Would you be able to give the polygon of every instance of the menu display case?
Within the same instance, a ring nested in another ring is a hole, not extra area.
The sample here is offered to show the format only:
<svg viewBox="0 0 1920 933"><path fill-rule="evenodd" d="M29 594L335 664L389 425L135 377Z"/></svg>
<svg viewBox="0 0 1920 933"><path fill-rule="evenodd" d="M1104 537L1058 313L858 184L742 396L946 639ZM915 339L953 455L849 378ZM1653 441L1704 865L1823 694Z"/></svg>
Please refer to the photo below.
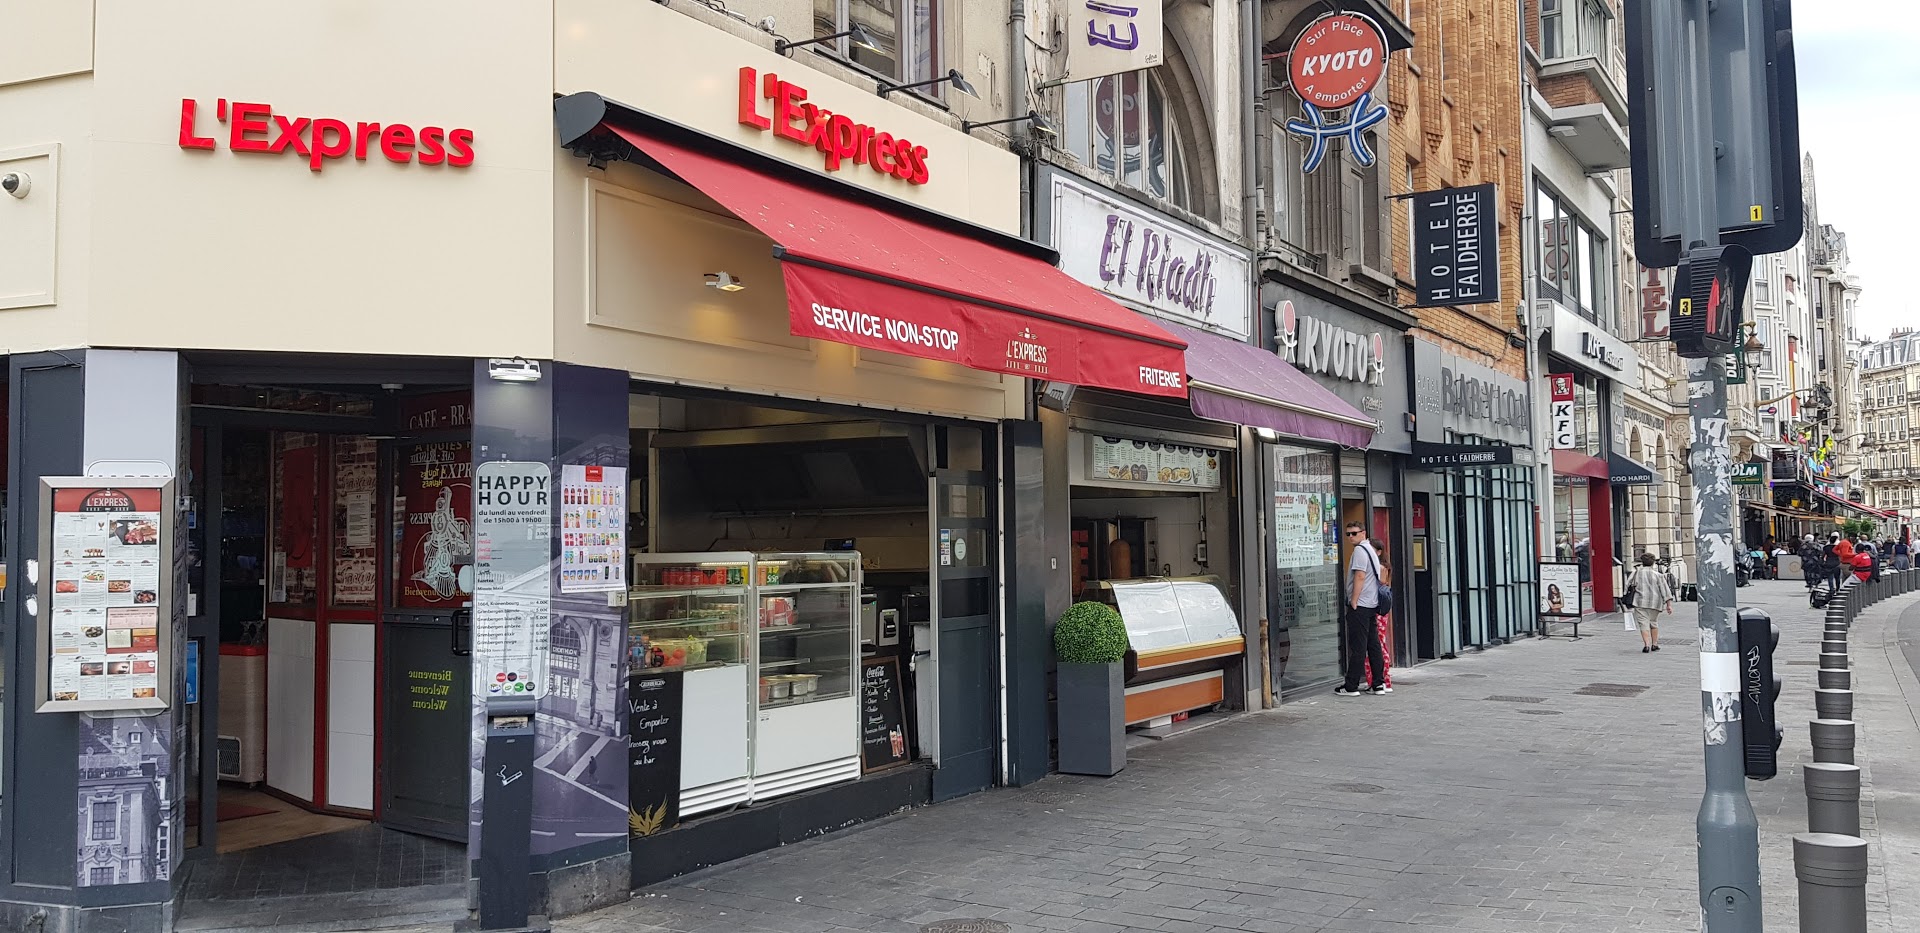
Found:
<svg viewBox="0 0 1920 933"><path fill-rule="evenodd" d="M1120 611L1135 661L1130 666L1125 693L1125 720L1130 725L1168 720L1172 715L1218 704L1225 698L1223 668L1239 659L1246 645L1238 620L1214 577L1196 577L1103 582L1098 587L1103 596Z"/></svg>
<svg viewBox="0 0 1920 933"><path fill-rule="evenodd" d="M860 561L857 551L809 554L728 552L636 555L628 601L628 658L635 677L654 671L681 671L684 687L679 813L689 815L850 779L859 776L854 660L858 658Z"/></svg>

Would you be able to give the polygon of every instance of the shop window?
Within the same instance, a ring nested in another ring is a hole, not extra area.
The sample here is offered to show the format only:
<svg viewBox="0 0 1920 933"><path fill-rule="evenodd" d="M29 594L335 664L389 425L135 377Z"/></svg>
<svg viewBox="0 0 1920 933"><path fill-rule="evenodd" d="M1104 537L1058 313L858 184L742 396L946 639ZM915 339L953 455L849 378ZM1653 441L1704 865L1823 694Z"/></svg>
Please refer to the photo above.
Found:
<svg viewBox="0 0 1920 933"><path fill-rule="evenodd" d="M1192 150L1178 116L1191 111L1167 86L1156 70L1141 70L1068 85L1065 90L1066 120L1063 136L1064 146L1081 162L1111 177L1116 183L1144 193L1192 213L1208 215L1206 199L1200 192Z"/></svg>
<svg viewBox="0 0 1920 933"><path fill-rule="evenodd" d="M1281 692L1331 681L1340 675L1339 618L1342 601L1339 591L1340 517L1335 460L1331 453L1307 447L1277 444L1266 446L1273 492L1273 565L1269 609L1287 636L1276 643Z"/></svg>
<svg viewBox="0 0 1920 933"><path fill-rule="evenodd" d="M854 25L862 26L876 40L877 50L854 46L844 36L831 43L842 57L865 69L899 84L927 80L942 72L939 46L944 25L939 0L814 0L814 36L824 36L848 31ZM946 92L944 83L914 91L936 99Z"/></svg>

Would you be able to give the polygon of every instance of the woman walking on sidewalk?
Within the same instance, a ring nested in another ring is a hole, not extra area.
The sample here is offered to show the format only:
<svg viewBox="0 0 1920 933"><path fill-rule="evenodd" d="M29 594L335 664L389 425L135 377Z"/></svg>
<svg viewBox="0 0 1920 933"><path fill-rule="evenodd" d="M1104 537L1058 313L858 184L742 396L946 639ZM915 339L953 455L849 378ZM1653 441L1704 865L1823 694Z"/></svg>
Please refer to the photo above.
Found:
<svg viewBox="0 0 1920 933"><path fill-rule="evenodd" d="M1655 568L1655 560L1652 554L1643 552L1638 559L1638 567L1627 582L1627 590L1632 596L1632 613L1643 642L1642 652L1658 651L1658 615L1663 610L1672 615L1674 592L1667 576Z"/></svg>

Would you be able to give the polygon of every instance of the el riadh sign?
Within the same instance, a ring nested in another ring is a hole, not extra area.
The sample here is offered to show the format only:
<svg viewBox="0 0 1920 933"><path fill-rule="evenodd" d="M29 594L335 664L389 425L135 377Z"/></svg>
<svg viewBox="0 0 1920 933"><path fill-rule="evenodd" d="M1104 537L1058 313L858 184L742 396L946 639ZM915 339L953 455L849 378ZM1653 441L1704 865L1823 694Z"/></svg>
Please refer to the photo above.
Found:
<svg viewBox="0 0 1920 933"><path fill-rule="evenodd" d="M774 73L759 74L753 67L739 68L738 123L755 129L770 132L777 138L818 150L825 171L862 169L914 185L925 185L930 177L928 148L891 132L809 103L807 89L793 82L782 80Z"/></svg>
<svg viewBox="0 0 1920 933"><path fill-rule="evenodd" d="M1052 185L1053 235L1062 270L1078 280L1113 297L1163 317L1245 341L1252 334L1253 310L1249 256L1243 251L1176 221L1141 209L1056 175Z"/></svg>
<svg viewBox="0 0 1920 933"><path fill-rule="evenodd" d="M1413 249L1416 270L1418 307L1461 306L1496 302L1500 301L1497 195L1496 185L1486 184L1414 194Z"/></svg>
<svg viewBox="0 0 1920 933"><path fill-rule="evenodd" d="M183 149L216 150L223 141L230 151L283 157L288 152L306 161L312 172L322 172L329 161L351 158L362 162L376 154L390 162L463 168L474 163L474 131L468 128L357 121L276 113L270 104L216 99L209 115L202 115L198 100L189 98L181 100L178 144ZM203 128L219 135L202 135Z"/></svg>

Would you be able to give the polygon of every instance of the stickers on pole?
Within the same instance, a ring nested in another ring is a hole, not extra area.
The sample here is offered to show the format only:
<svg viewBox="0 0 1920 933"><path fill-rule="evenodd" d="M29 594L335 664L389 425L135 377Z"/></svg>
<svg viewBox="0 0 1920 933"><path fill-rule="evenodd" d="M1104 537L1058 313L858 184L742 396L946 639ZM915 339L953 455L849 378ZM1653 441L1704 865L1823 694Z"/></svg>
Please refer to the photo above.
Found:
<svg viewBox="0 0 1920 933"><path fill-rule="evenodd" d="M473 651L475 672L488 697L542 696L546 690L549 629L552 502L551 470L544 462L497 461L481 464L474 473L474 568Z"/></svg>

